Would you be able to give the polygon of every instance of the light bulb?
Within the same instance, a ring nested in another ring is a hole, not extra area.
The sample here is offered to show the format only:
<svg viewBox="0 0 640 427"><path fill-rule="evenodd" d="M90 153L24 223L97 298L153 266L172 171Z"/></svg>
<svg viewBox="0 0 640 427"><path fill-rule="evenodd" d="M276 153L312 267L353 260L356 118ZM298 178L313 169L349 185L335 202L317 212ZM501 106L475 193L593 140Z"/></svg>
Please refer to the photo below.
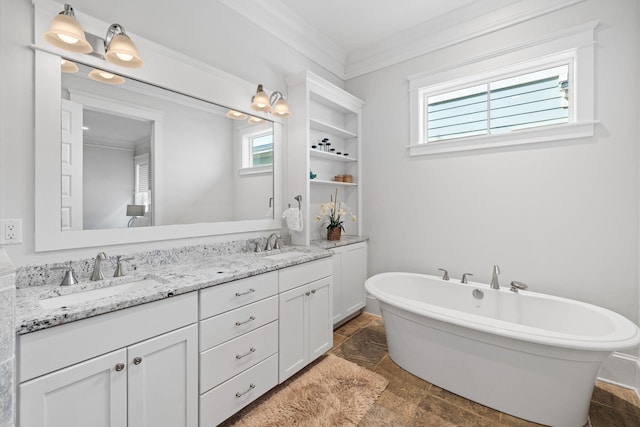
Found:
<svg viewBox="0 0 640 427"><path fill-rule="evenodd" d="M103 78L108 79L112 79L114 76L115 75L104 71L100 71L99 73Z"/></svg>
<svg viewBox="0 0 640 427"><path fill-rule="evenodd" d="M124 61L130 61L133 59L133 55L122 53L117 52L116 55L117 57Z"/></svg>
<svg viewBox="0 0 640 427"><path fill-rule="evenodd" d="M56 34L57 37L64 42L70 44L75 44L77 43L79 39L67 35L61 34Z"/></svg>

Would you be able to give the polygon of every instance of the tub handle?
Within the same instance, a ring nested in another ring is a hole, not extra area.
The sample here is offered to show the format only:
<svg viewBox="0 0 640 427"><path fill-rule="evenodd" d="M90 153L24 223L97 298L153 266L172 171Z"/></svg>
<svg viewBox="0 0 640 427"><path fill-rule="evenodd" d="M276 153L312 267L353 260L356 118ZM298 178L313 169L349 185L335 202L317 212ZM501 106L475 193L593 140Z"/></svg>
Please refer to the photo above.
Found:
<svg viewBox="0 0 640 427"><path fill-rule="evenodd" d="M446 269L438 268L438 270L443 272L443 275L442 280L446 280L446 281L450 280L448 271Z"/></svg>
<svg viewBox="0 0 640 427"><path fill-rule="evenodd" d="M520 290L524 290L528 289L528 285L522 282L516 281L512 281L510 285L511 286L510 290L517 293Z"/></svg>
<svg viewBox="0 0 640 427"><path fill-rule="evenodd" d="M471 273L463 273L461 281L462 284L466 284L468 283L467 278L469 276L473 276L473 274Z"/></svg>

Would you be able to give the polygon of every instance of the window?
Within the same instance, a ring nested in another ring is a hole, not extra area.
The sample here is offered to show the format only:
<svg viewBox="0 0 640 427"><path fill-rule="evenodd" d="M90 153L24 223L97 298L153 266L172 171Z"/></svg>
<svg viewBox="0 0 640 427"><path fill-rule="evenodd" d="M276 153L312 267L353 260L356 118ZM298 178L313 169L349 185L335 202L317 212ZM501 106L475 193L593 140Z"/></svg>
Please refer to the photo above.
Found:
<svg viewBox="0 0 640 427"><path fill-rule="evenodd" d="M595 79L594 38L595 22L564 30L560 33L547 35L540 39L491 52L479 58L465 59L458 65L452 64L433 73L421 73L409 77L411 139L409 149L410 156L434 154L564 140L578 141L594 135L594 83Z"/></svg>
<svg viewBox="0 0 640 427"><path fill-rule="evenodd" d="M437 95L425 95L424 102L426 115L424 119L426 142L431 142L482 135L496 134L553 124L568 123L569 117L568 81L569 65L565 65L449 92Z"/></svg>
<svg viewBox="0 0 640 427"><path fill-rule="evenodd" d="M135 177L134 189L134 204L139 205L145 205L145 212L149 211L150 199L150 169L149 154L143 154L134 157Z"/></svg>
<svg viewBox="0 0 640 427"><path fill-rule="evenodd" d="M253 128L247 129L240 130L240 137L242 145L242 149L240 171L240 175L262 173L271 173L273 168L273 131L271 126L258 129Z"/></svg>

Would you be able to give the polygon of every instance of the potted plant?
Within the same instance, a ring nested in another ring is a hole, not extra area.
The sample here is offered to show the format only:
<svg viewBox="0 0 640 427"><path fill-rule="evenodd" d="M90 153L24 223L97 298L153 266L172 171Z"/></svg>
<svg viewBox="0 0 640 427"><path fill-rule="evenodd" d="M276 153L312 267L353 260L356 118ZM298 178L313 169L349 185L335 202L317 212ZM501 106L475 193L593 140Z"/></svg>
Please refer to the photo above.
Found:
<svg viewBox="0 0 640 427"><path fill-rule="evenodd" d="M344 217L351 216L352 221L356 221L357 219L356 215L351 214L351 210L347 207L345 203L338 203L338 190L336 187L335 197L331 196L330 202L320 204L320 214L315 218L319 222L327 222L327 240L340 240L342 231L345 231L344 226Z"/></svg>

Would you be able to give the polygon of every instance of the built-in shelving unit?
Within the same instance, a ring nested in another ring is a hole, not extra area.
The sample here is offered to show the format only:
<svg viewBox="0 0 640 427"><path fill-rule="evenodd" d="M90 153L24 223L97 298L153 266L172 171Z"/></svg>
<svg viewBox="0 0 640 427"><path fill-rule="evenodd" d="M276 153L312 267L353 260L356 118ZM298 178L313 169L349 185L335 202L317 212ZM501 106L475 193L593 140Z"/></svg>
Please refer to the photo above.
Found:
<svg viewBox="0 0 640 427"><path fill-rule="evenodd" d="M361 205L361 165L358 160L361 156L361 112L364 102L340 88L310 72L306 71L288 79L288 101L291 109L295 112L288 120L288 191L290 199L299 194L303 196L303 216L306 227L302 232L292 232L292 240L294 244L308 245L311 240L323 238L326 230L322 223L315 220L320 210L320 204L327 202L338 192L338 201L346 203L353 213L362 218ZM349 220L344 223L347 234L362 235L361 220L354 222ZM324 139L328 139L335 152L324 151L318 148ZM350 182L340 181L340 176L349 176ZM315 179L310 179L310 171L316 175Z"/></svg>

